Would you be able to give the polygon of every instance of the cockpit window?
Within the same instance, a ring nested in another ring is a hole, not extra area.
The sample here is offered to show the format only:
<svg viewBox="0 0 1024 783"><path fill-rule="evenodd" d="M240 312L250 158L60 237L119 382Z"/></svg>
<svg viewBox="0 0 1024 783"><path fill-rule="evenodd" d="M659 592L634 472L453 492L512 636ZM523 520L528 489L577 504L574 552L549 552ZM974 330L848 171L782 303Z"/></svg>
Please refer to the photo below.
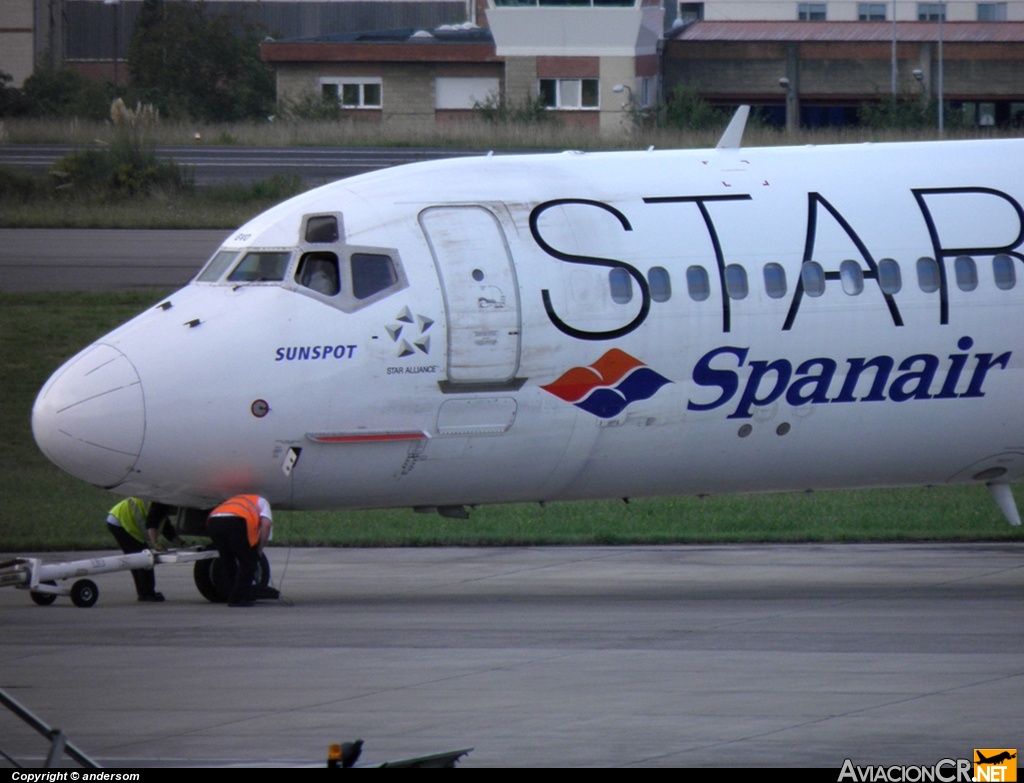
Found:
<svg viewBox="0 0 1024 783"><path fill-rule="evenodd" d="M304 254L299 263L295 278L300 285L327 296L335 296L341 291L338 258L334 253L326 252L313 252Z"/></svg>
<svg viewBox="0 0 1024 783"><path fill-rule="evenodd" d="M196 280L203 282L214 282L220 279L226 270L238 256L238 251L219 251L207 264Z"/></svg>
<svg viewBox="0 0 1024 783"><path fill-rule="evenodd" d="M353 293L356 298L361 300L369 297L392 286L398 282L398 275L392 258L388 255L364 253L353 253L351 257L351 266Z"/></svg>
<svg viewBox="0 0 1024 783"><path fill-rule="evenodd" d="M305 235L305 242L313 244L329 244L337 242L339 238L338 217L331 215L309 217L306 222Z"/></svg>
<svg viewBox="0 0 1024 783"><path fill-rule="evenodd" d="M283 281L290 256L289 252L252 252L247 254L229 275L228 281L233 282Z"/></svg>

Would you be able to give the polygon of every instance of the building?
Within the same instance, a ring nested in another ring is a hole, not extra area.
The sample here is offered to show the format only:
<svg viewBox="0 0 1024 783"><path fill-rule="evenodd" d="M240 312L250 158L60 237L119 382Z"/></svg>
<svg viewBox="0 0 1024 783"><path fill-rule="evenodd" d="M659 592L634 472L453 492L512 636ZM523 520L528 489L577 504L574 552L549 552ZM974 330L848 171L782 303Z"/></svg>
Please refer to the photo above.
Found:
<svg viewBox="0 0 1024 783"><path fill-rule="evenodd" d="M665 43L664 68L666 82L676 88L684 86L715 105L730 106L747 103L768 109L768 115L782 121L789 100L791 114L798 113L803 125L832 125L853 122L858 105L892 96L938 98L940 91L945 102L963 110L968 124L1019 124L1024 114L1024 22L945 22L941 29L936 22L793 22L701 21L676 30Z"/></svg>
<svg viewBox="0 0 1024 783"><path fill-rule="evenodd" d="M4 0L0 17L0 70L10 75L13 87L21 87L25 80L33 71L35 60L34 38L35 34L34 0Z"/></svg>
<svg viewBox="0 0 1024 783"><path fill-rule="evenodd" d="M0 70L13 74L15 86L20 86L36 65L45 64L55 68L68 64L83 74L114 81L115 62L120 63L122 79L126 52L143 0L0 0ZM433 26L464 21L476 12L472 0L210 0L204 4L211 13L229 13L241 24L250 25L276 38L297 38L341 33L346 31L387 29L411 26ZM169 3L196 2L200 0L164 0Z"/></svg>
<svg viewBox="0 0 1024 783"><path fill-rule="evenodd" d="M475 15L487 28L472 24L265 42L260 55L277 68L278 97L292 100L309 93L337 95L343 107L392 124L445 122L470 111L476 102L492 98L520 105L537 99L566 122L609 133L622 132L625 116L623 105L650 106L656 101L659 69L658 52L663 30L663 10L657 0L547 0L542 4L520 0L493 0Z"/></svg>
<svg viewBox="0 0 1024 783"><path fill-rule="evenodd" d="M666 9L670 24L677 19L684 23L701 20L712 21L891 21L937 21L941 15L945 21L1024 21L1024 4L1018 0L991 2L987 0L943 0L924 2L913 0L882 0L878 2L859 2L855 0L826 0L822 2L800 2L796 0L706 0L702 2L684 2L680 0L669 0Z"/></svg>

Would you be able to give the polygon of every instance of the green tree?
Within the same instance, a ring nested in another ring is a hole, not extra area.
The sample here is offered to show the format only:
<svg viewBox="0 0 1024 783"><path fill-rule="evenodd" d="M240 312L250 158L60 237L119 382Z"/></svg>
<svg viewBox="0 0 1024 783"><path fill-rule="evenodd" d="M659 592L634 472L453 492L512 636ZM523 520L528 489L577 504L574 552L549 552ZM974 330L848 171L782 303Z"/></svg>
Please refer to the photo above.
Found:
<svg viewBox="0 0 1024 783"><path fill-rule="evenodd" d="M26 79L22 91L22 112L35 117L76 117L102 120L107 118L114 90L111 84L87 79L68 67L54 68L40 66Z"/></svg>
<svg viewBox="0 0 1024 783"><path fill-rule="evenodd" d="M226 14L214 14L202 3L166 2L162 0L146 0L140 12L127 53L133 85L142 101L154 103L165 116L220 122L264 117L272 112L274 103L274 74L272 68L259 60L259 35L255 29Z"/></svg>
<svg viewBox="0 0 1024 783"><path fill-rule="evenodd" d="M13 77L8 73L0 71L0 117L14 116L25 112L24 98L20 90L14 87L10 86L13 81Z"/></svg>

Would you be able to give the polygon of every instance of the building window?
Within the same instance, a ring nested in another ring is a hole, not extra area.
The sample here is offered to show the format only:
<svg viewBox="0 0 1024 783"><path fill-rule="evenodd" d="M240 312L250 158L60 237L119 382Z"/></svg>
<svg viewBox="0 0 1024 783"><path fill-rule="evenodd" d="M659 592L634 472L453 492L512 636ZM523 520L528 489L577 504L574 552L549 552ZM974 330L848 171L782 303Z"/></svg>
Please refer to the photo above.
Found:
<svg viewBox="0 0 1024 783"><path fill-rule="evenodd" d="M322 96L325 100L336 99L342 108L360 108L379 109L382 105L382 83L380 77L339 77L337 78L321 78L320 83Z"/></svg>
<svg viewBox="0 0 1024 783"><path fill-rule="evenodd" d="M541 79L539 83L539 90L542 101L545 108L566 110L593 109L599 108L599 100L598 79Z"/></svg>
<svg viewBox="0 0 1024 783"><path fill-rule="evenodd" d="M500 91L500 80L496 77L437 77L435 81L435 108L444 110L453 109L472 109L481 104L497 101Z"/></svg>
<svg viewBox="0 0 1024 783"><path fill-rule="evenodd" d="M980 2L977 6L977 21L1007 21L1007 2Z"/></svg>
<svg viewBox="0 0 1024 783"><path fill-rule="evenodd" d="M917 17L919 21L946 21L945 8L945 3L918 3L917 10Z"/></svg>
<svg viewBox="0 0 1024 783"><path fill-rule="evenodd" d="M826 10L827 4L823 3L798 3L798 20L803 21L826 21Z"/></svg>
<svg viewBox="0 0 1024 783"><path fill-rule="evenodd" d="M886 21L886 3L858 3L858 21Z"/></svg>
<svg viewBox="0 0 1024 783"><path fill-rule="evenodd" d="M685 23L689 23L702 20L704 19L704 3L694 3L680 2L678 8L678 19Z"/></svg>
<svg viewBox="0 0 1024 783"><path fill-rule="evenodd" d="M633 7L636 0L495 0L495 7L534 7L538 6L565 7Z"/></svg>

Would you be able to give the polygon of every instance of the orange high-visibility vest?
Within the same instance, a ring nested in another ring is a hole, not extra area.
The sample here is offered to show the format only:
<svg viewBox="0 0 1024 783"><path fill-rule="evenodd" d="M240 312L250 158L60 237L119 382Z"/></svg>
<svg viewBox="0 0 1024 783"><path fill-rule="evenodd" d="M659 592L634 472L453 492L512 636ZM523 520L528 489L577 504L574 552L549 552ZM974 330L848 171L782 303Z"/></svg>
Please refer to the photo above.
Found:
<svg viewBox="0 0 1024 783"><path fill-rule="evenodd" d="M241 518L246 522L248 539L250 546L256 547L259 541L260 514L259 510L258 495L238 495L226 501L214 509L208 517L219 516L232 516Z"/></svg>

